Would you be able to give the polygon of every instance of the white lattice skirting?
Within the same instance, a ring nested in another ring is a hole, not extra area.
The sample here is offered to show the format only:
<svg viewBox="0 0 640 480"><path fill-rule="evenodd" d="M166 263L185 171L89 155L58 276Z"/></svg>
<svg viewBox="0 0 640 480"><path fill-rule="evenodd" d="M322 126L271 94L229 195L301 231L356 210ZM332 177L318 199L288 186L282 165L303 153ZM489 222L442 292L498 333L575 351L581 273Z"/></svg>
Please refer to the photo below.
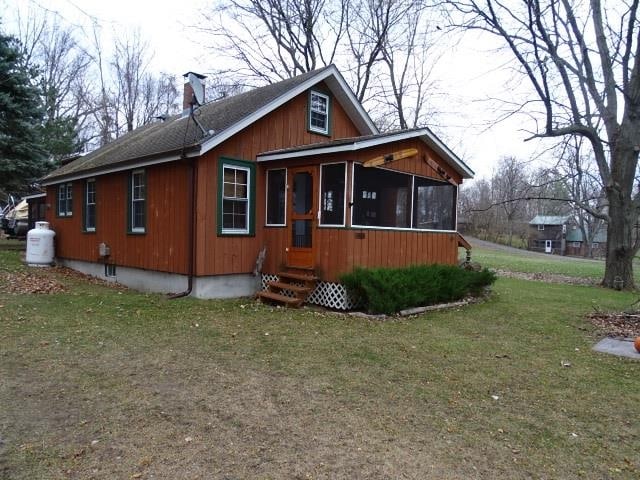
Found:
<svg viewBox="0 0 640 480"><path fill-rule="evenodd" d="M326 282L320 281L307 300L308 303L314 304L329 308L341 310L351 310L358 306L348 295L346 289L342 284L330 282ZM262 274L262 288L267 289L267 282L279 280L278 276L273 274ZM287 291L283 291L283 295L294 296L293 292Z"/></svg>

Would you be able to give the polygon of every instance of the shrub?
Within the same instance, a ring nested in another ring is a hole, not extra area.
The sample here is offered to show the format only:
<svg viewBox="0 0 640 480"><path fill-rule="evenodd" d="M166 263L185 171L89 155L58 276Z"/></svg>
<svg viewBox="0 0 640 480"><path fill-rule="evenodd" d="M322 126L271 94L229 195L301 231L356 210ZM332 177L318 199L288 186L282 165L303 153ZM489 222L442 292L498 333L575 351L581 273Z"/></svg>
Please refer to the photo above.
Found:
<svg viewBox="0 0 640 480"><path fill-rule="evenodd" d="M468 295L479 295L484 287L493 283L496 278L494 273L486 269L479 271L469 271L456 266L444 265L420 265L403 268L376 268L372 269L356 268L350 273L341 275L340 279L352 297L371 313L380 313L391 314L407 308L430 305L458 300Z"/></svg>

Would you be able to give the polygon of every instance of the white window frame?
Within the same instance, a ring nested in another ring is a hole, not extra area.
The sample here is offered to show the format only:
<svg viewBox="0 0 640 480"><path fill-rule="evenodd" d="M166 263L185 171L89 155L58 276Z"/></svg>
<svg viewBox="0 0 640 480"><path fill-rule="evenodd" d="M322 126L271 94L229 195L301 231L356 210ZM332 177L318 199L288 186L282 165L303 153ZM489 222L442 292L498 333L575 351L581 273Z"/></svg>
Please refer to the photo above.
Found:
<svg viewBox="0 0 640 480"><path fill-rule="evenodd" d="M131 191L130 193L131 197L130 204L130 222L131 220L130 231L133 233L145 233L146 229L146 203L147 199L146 190L147 190L145 170L134 170L131 174L131 178L130 187ZM134 210L134 202L144 202L145 214L145 226L140 227L134 226L135 219ZM140 175L144 181L142 185L145 193L144 197L139 199L135 199L135 183L134 178L138 175Z"/></svg>
<svg viewBox="0 0 640 480"><path fill-rule="evenodd" d="M278 168L268 169L265 176L266 181L265 208L265 226L274 227L281 227L287 225L287 220L288 194L287 196L288 188L288 169L285 167ZM284 199L285 201L284 206L284 223L269 223L268 220L269 193L269 172L277 171L284 170L285 172L285 184Z"/></svg>
<svg viewBox="0 0 640 480"><path fill-rule="evenodd" d="M86 180L85 185L85 206L84 217L85 230L88 232L96 232L96 227L95 222L92 228L88 226L88 209L89 205L93 205L94 209L94 223L96 219L95 213L97 208L96 203L96 183L95 178L91 178ZM88 197L89 193L89 189L88 187L90 183L93 184L93 189L94 199L93 203L89 203L89 199Z"/></svg>
<svg viewBox="0 0 640 480"><path fill-rule="evenodd" d="M537 230L540 231L544 231L544 226L543 224L539 224L538 226L537 224Z"/></svg>
<svg viewBox="0 0 640 480"><path fill-rule="evenodd" d="M72 202L73 202L73 183L63 183L58 186L57 207L57 213L59 217L68 217L72 216L73 212ZM61 208L61 205L64 205L64 209Z"/></svg>
<svg viewBox="0 0 640 480"><path fill-rule="evenodd" d="M330 103L330 99L328 95L319 92L311 89L309 97L309 116L308 120L309 124L309 130L315 132L327 135L329 134ZM315 95L325 99L326 103L326 112L323 112L313 109L313 96ZM323 129L312 125L312 113L320 114L325 116L325 128Z"/></svg>
<svg viewBox="0 0 640 480"><path fill-rule="evenodd" d="M318 199L318 227L346 227L347 213L346 207L347 205L347 197L348 193L347 189L348 173L348 161L343 161L341 162L334 162L322 163L320 166L320 173ZM343 197L343 224L328 224L322 223L322 196L323 166L335 165L338 164L345 164L344 175L344 179L345 191Z"/></svg>
<svg viewBox="0 0 640 480"><path fill-rule="evenodd" d="M222 216L224 217L224 201L227 200L235 201L242 200L246 201L246 223L244 229L238 229L224 228L224 220L221 226L221 234L250 234L251 216L251 184L252 180L251 175L251 169L248 167L241 166L231 163L224 163L223 160L222 173L223 177L221 182L222 186L221 198ZM246 198L244 199L236 197L225 197L224 192L224 173L225 169L241 170L247 172Z"/></svg>
<svg viewBox="0 0 640 480"><path fill-rule="evenodd" d="M357 225L353 223L354 207L354 199L353 201L355 182L355 165L362 165L362 162L353 162L351 168L351 185L350 200L351 210L350 217L351 227L354 228L372 230L388 230L401 231L424 232L453 233L457 233L457 212L458 189L456 189L456 200L454 203L454 223L456 230L426 229L413 228L413 188L411 192L411 211L412 215L410 223L411 227L391 227L367 225ZM381 170L385 170L396 173L399 173L429 180L439 181L438 179L386 168L376 167L371 167ZM414 181L412 178L412 186Z"/></svg>

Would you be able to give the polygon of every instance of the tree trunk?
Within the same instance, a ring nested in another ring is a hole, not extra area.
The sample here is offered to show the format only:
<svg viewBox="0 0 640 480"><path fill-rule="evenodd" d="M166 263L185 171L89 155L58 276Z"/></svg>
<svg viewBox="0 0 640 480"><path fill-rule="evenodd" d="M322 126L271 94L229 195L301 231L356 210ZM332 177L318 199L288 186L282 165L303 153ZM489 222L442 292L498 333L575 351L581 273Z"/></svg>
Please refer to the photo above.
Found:
<svg viewBox="0 0 640 480"><path fill-rule="evenodd" d="M632 205L630 197L616 192L610 193L608 190L609 204L609 221L607 229L607 251L603 286L618 289L631 289L635 288L633 273L633 260L635 253L632 233L636 220L633 213L635 210Z"/></svg>

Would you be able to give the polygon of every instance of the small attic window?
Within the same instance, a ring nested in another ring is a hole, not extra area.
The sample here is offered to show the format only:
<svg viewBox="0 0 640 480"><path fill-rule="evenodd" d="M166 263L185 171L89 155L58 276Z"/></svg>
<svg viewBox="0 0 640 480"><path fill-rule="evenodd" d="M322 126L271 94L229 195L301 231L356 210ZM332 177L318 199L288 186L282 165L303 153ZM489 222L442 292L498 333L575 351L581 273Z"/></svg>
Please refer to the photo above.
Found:
<svg viewBox="0 0 640 480"><path fill-rule="evenodd" d="M327 135L329 134L329 109L330 105L329 96L312 90L309 97L309 129L310 131Z"/></svg>
<svg viewBox="0 0 640 480"><path fill-rule="evenodd" d="M544 231L544 229L545 229L543 224L539 224L537 227L538 231Z"/></svg>

